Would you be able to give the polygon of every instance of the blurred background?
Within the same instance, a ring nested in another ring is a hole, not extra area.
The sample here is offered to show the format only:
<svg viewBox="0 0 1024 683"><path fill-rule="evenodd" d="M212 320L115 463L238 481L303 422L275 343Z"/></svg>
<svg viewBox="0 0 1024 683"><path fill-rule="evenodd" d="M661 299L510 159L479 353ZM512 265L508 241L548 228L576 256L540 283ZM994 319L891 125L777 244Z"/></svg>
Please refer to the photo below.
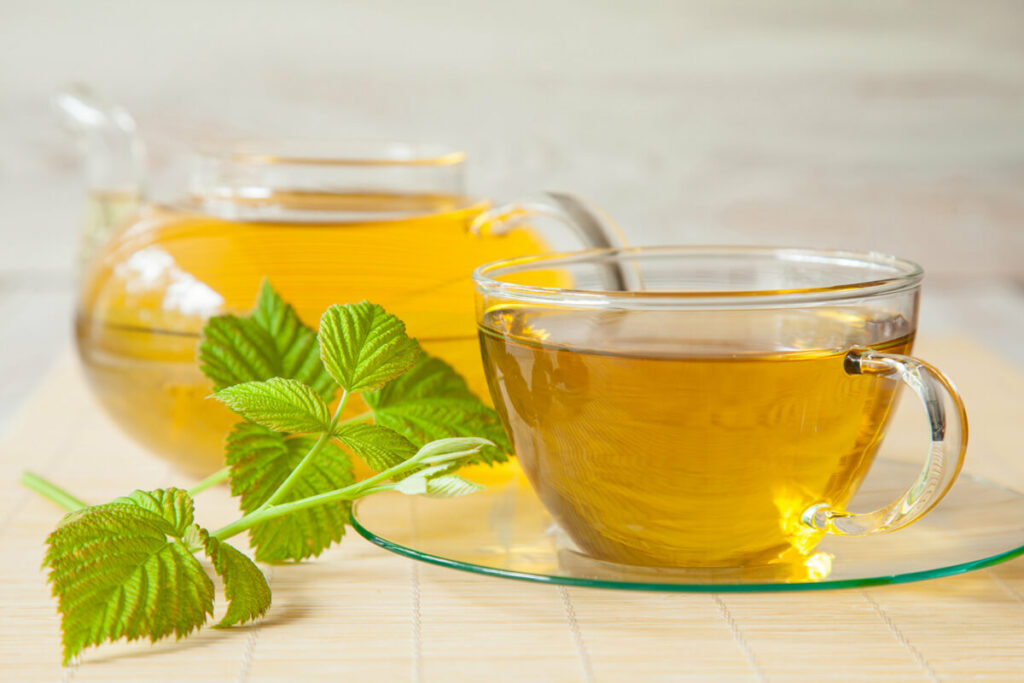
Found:
<svg viewBox="0 0 1024 683"><path fill-rule="evenodd" d="M50 94L70 81L86 82L134 113L157 168L194 140L225 134L378 137L445 142L468 151L470 190L500 201L540 188L576 192L608 210L634 243L745 243L824 246L885 251L918 260L927 270L922 333L970 333L1007 355L1021 357L1024 320L1024 4L1013 0L828 3L697 2L522 0L512 3L378 0L364 3L329 1L184 0L160 4L114 1L0 0L0 207L0 420L5 420L69 340L76 243L84 202L78 155L50 109Z"/></svg>

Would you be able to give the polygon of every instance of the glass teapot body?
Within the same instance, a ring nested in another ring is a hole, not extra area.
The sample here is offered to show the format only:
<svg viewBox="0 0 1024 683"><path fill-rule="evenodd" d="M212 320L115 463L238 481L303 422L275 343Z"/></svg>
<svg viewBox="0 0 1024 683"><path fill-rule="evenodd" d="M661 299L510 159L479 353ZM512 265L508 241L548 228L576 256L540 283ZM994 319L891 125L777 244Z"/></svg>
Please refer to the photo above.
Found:
<svg viewBox="0 0 1024 683"><path fill-rule="evenodd" d="M486 205L456 192L363 186L357 190L286 189L269 184L233 194L223 185L206 188L175 205L143 205L99 247L83 272L76 324L78 346L88 378L107 411L141 443L193 470L206 472L220 461L224 436L236 418L216 402L205 400L211 388L196 366L196 347L203 324L211 315L245 312L252 306L262 281L266 278L314 329L323 311L331 304L370 299L400 317L428 353L441 357L462 373L475 391L486 397L477 344L470 274L475 267L491 260L545 251L546 243L529 227L482 235L469 229ZM262 164L279 172L285 163L277 160Z"/></svg>

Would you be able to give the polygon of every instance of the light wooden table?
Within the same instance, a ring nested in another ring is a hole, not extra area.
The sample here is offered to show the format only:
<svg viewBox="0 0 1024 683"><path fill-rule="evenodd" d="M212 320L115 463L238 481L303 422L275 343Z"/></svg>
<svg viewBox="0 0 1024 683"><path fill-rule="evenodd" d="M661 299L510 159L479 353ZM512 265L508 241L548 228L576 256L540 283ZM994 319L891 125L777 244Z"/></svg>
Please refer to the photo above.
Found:
<svg viewBox="0 0 1024 683"><path fill-rule="evenodd" d="M28 467L98 502L140 488L190 483L120 435L89 398L74 360L66 355L22 408L0 446L0 542L4 559L0 576L0 678L6 681L315 680L508 681L789 680L1024 680L1024 559L954 577L900 586L786 594L656 594L544 586L478 576L414 562L376 548L350 532L341 545L310 563L267 568L275 600L267 617L257 625L224 631L209 629L182 642L117 644L89 650L77 666L61 670L57 615L39 567L45 536L62 515L54 506L17 486L20 471ZM970 469L1024 490L1024 462L1019 431L1024 413L1024 374L1006 360L965 339L924 340L917 350L958 379L972 415ZM885 448L900 450L922 447L910 400L901 411ZM223 489L199 496L199 516L213 524L230 519L233 505Z"/></svg>

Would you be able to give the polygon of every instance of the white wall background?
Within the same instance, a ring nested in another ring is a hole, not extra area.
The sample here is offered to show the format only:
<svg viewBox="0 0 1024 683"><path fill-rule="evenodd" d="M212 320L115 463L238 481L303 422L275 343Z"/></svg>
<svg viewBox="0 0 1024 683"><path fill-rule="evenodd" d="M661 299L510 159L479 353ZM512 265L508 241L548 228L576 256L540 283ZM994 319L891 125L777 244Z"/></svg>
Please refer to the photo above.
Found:
<svg viewBox="0 0 1024 683"><path fill-rule="evenodd" d="M53 127L46 100L51 90L73 79L90 82L135 112L145 133L158 143L225 131L338 136L382 136L447 141L471 153L471 183L478 192L501 198L542 186L577 191L604 205L637 242L732 242L797 243L882 249L921 260L937 275L986 274L1021 278L1024 259L1024 3L998 2L651 2L647 0L472 2L181 0L170 2L3 0L0 17L0 200L17 222L3 226L0 266L63 268L70 260L78 209L76 160L65 138Z"/></svg>
<svg viewBox="0 0 1024 683"><path fill-rule="evenodd" d="M819 0L714 2L630 0L518 0L506 2L292 0L288 2L185 0L158 3L109 0L0 0L0 316L31 330L0 334L0 345L18 344L19 367L32 365L64 338L81 195L75 154L49 112L49 93L73 79L91 83L133 111L161 161L160 150L203 136L230 133L393 137L450 142L470 152L470 185L481 194L504 200L538 187L575 191L606 207L635 243L775 243L877 249L917 259L929 272L934 301L960 301L959 309L933 305L947 326L992 329L1004 335L1006 350L1024 335L1021 289L1024 278L1024 4L1016 0L823 2ZM22 392L17 382L1 392Z"/></svg>

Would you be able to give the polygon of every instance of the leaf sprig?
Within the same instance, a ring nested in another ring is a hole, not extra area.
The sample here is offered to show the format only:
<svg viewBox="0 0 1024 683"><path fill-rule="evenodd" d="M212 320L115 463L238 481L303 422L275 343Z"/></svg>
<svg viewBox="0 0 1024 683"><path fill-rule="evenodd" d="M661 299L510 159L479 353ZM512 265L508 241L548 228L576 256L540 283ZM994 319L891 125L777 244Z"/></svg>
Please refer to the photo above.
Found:
<svg viewBox="0 0 1024 683"><path fill-rule="evenodd" d="M271 605L271 589L256 563L226 540L246 531L256 560L267 562L296 561L316 556L344 536L353 500L384 491L435 497L463 496L482 488L455 473L463 464L504 460L510 448L497 416L471 393L463 379L447 364L424 353L398 318L369 302L333 306L324 313L318 333L309 328L266 282L251 316L215 316L206 325L198 354L201 369L214 385L214 396L243 418L226 438L226 467L189 491L176 488L139 491L105 504L89 506L38 476L26 473L23 483L71 510L48 538L44 564L61 615L65 664L87 647L121 639L184 637L203 626L213 613L214 583L197 556L204 557L223 584L228 606L218 628L244 623L263 616ZM194 522L194 494L227 478L244 515L213 532ZM356 482L350 455L359 456L376 474ZM370 410L342 421L348 402L358 395Z"/></svg>

